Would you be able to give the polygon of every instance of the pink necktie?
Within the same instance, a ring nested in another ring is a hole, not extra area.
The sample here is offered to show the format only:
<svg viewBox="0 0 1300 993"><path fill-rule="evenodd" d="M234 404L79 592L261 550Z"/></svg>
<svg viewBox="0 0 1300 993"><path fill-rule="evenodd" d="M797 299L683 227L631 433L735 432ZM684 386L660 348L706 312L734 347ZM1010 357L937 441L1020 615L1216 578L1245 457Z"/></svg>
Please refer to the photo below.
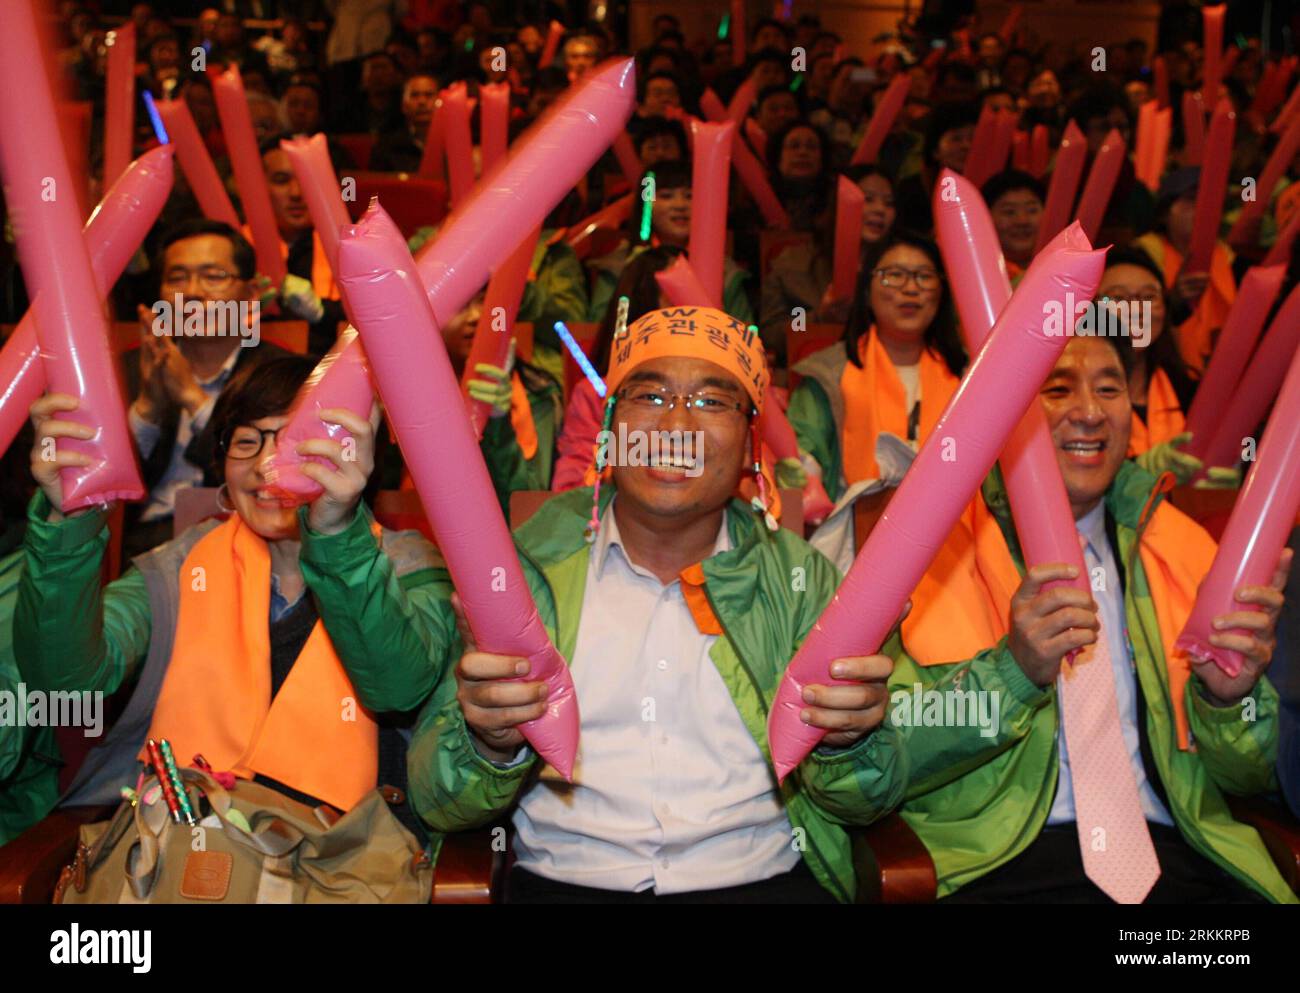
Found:
<svg viewBox="0 0 1300 993"><path fill-rule="evenodd" d="M1131 760L1122 734L1108 642L1104 628L1098 632L1097 641L1068 662L1063 662L1057 685L1071 773L1078 835L1086 876L1117 903L1142 903L1160 874L1160 867L1142 810Z"/></svg>

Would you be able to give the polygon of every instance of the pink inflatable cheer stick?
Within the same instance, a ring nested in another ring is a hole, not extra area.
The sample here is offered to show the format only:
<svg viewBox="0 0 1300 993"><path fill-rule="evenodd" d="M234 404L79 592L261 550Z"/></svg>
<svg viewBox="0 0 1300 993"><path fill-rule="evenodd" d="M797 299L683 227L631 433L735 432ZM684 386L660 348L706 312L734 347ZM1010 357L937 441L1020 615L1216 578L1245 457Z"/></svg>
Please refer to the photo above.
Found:
<svg viewBox="0 0 1300 993"><path fill-rule="evenodd" d="M178 159L189 186L206 218L226 222L238 230L240 221L185 102L181 99L157 101L156 108L172 144L176 146Z"/></svg>
<svg viewBox="0 0 1300 993"><path fill-rule="evenodd" d="M1193 610L1175 645L1200 662L1211 658L1228 676L1237 677L1244 663L1241 653L1209 644L1215 618L1242 609L1261 609L1256 606L1239 604L1234 595L1241 586L1269 584L1300 507L1300 351L1293 355L1277 403L1260 442L1256 460L1239 495L1210 570L1200 586ZM1234 632L1249 634L1245 629L1227 629Z"/></svg>
<svg viewBox="0 0 1300 993"><path fill-rule="evenodd" d="M64 468L61 472L63 512L120 499L138 499L144 495L108 332L103 300L97 289L81 227L74 186L57 123L53 95L47 81L32 3L15 1L6 7L6 27L12 50L0 63L0 157L7 207L13 227L24 279L31 295L42 361L49 389L77 397L79 408L60 416L96 428L92 440L61 439L58 447L88 455L92 462L89 466Z"/></svg>
<svg viewBox="0 0 1300 993"><path fill-rule="evenodd" d="M1047 171L1050 155L1049 141L1050 137L1047 125L1034 125L1034 127L1030 134L1030 163L1028 171L1037 178L1041 178Z"/></svg>
<svg viewBox="0 0 1300 993"><path fill-rule="evenodd" d="M757 156L766 157L766 147L767 135L754 119L748 117L743 121L744 134Z"/></svg>
<svg viewBox="0 0 1300 993"><path fill-rule="evenodd" d="M548 68L554 60L561 39L565 31L564 25L553 19L549 24L548 31L538 63L538 68Z"/></svg>
<svg viewBox="0 0 1300 993"><path fill-rule="evenodd" d="M105 92L104 155L104 188L109 188L122 174L130 163L134 143L136 34L134 24L128 21L125 25L106 34L107 57Z"/></svg>
<svg viewBox="0 0 1300 993"><path fill-rule="evenodd" d="M300 467L307 461L331 468L334 464L326 457L297 454L296 445L307 440L323 438L339 441L346 449L354 436L341 425L323 422L318 413L324 409L344 408L363 418L369 417L373 398L373 391L366 356L355 328L349 327L344 329L299 390L290 411L288 421L278 436L275 452L266 464L265 473L268 488L293 505L311 502L324 491L319 484L302 473Z"/></svg>
<svg viewBox="0 0 1300 993"><path fill-rule="evenodd" d="M742 183L760 211L767 226L782 230L789 230L790 220L787 213L776 196L768 180L765 168L738 135L733 135L732 164ZM707 119L717 124L729 120L726 108L711 90L706 90L700 100L701 109Z"/></svg>
<svg viewBox="0 0 1300 993"><path fill-rule="evenodd" d="M861 253L864 195L860 187L846 177L842 176L838 179L837 190L832 287L832 297L837 300L845 300L851 298L856 283Z"/></svg>
<svg viewBox="0 0 1300 993"><path fill-rule="evenodd" d="M450 319L487 283L490 273L514 244L502 245L501 226L507 221L515 232L540 227L546 216L608 148L631 114L635 103L634 59L628 58L609 61L589 71L516 142L491 183L481 184L444 222L438 237L427 242L417 257L421 277L440 325Z"/></svg>
<svg viewBox="0 0 1300 993"><path fill-rule="evenodd" d="M1025 276L901 484L896 495L863 546L839 590L801 646L782 679L768 721L769 744L778 779L782 780L826 734L801 720L803 689L810 684L845 685L828 674L832 659L877 653L910 595L1030 404L1066 345L1068 336L1047 334L1043 317L1053 305L1062 309L1069 298L1091 299L1104 268L1105 252L1081 250L1056 244Z"/></svg>
<svg viewBox="0 0 1300 993"><path fill-rule="evenodd" d="M153 148L130 165L91 214L82 234L89 255L98 296L104 297L116 282L160 213L173 185L173 145ZM41 363L35 312L29 309L0 351L0 450L7 448L29 417L29 408L46 389L46 375Z"/></svg>
<svg viewBox="0 0 1300 993"><path fill-rule="evenodd" d="M1119 131L1113 128L1106 137L1093 162L1075 215L1081 226L1085 235L1090 241L1096 239L1099 231L1126 153L1126 145Z"/></svg>
<svg viewBox="0 0 1300 993"><path fill-rule="evenodd" d="M1169 108L1171 104L1168 68L1167 62L1163 56L1156 56L1153 62L1154 92L1161 109Z"/></svg>
<svg viewBox="0 0 1300 993"><path fill-rule="evenodd" d="M1139 109L1134 158L1134 171L1138 179L1152 191L1158 187L1149 174L1152 161L1152 148L1154 140L1155 118L1158 108L1157 100L1152 99L1143 103Z"/></svg>
<svg viewBox="0 0 1300 993"><path fill-rule="evenodd" d="M519 728L535 750L567 779L571 779L579 732L578 703L566 663L550 642L532 598L475 437L464 414L464 404L427 293L399 231L382 209L373 205L358 224L345 232L340 249L340 278L351 319L362 335L377 386L480 650L528 658L531 671L521 679L546 681L549 691L547 714Z"/></svg>
<svg viewBox="0 0 1300 993"><path fill-rule="evenodd" d="M1245 202L1230 232L1229 241L1242 236L1247 226L1263 214L1272 201L1272 195L1278 183L1300 151L1300 116L1296 116L1289 124L1269 158L1261 174L1255 192L1255 199Z"/></svg>
<svg viewBox="0 0 1300 993"><path fill-rule="evenodd" d="M488 283L482 311L462 376L461 387L465 395L466 409L476 438L481 439L492 412L490 405L470 397L468 393L468 382L480 375L475 371L478 364L487 363L503 369L508 363L510 344L540 232L539 227L525 237L494 273Z"/></svg>
<svg viewBox="0 0 1300 993"><path fill-rule="evenodd" d="M628 193L584 220L574 225L566 231L565 242L577 251L597 231L603 229L617 229L627 222L634 204L640 202L639 193ZM583 254L579 251L580 259Z"/></svg>
<svg viewBox="0 0 1300 993"><path fill-rule="evenodd" d="M1024 7L1023 3L1015 3L1011 8L999 29L998 34L1004 45L1008 47L1012 46L1014 37L1022 16Z"/></svg>
<svg viewBox="0 0 1300 993"><path fill-rule="evenodd" d="M1257 342L1265 320L1280 290L1286 271L1283 265L1266 267L1256 266L1247 271L1223 326L1187 416L1186 429L1194 435L1186 450L1189 454L1204 459Z"/></svg>
<svg viewBox="0 0 1300 993"><path fill-rule="evenodd" d="M679 255L669 266L655 274L657 284L672 306L680 307L699 306L721 308L721 299L711 295L700 279L694 267L686 256Z"/></svg>
<svg viewBox="0 0 1300 993"><path fill-rule="evenodd" d="M732 56L733 66L739 67L745 64L747 53L747 36L745 20L745 0L730 0L730 11L729 34L732 45Z"/></svg>
<svg viewBox="0 0 1300 993"><path fill-rule="evenodd" d="M1044 413L1039 403L1031 403L1003 449L1000 459L1015 524L1027 566L1058 562L1072 563L1079 571L1077 580L1065 583L1087 591L1090 586L1067 494ZM964 178L946 169L942 170L933 203L937 237L947 270L964 274L964 278L953 282L954 299L968 353L977 354L1012 295L1003 255L990 213L978 190ZM1038 258L1048 259L1059 248L1087 251L1090 247L1077 222L1059 234Z"/></svg>
<svg viewBox="0 0 1300 993"><path fill-rule="evenodd" d="M1223 62L1223 26L1226 4L1221 4L1213 7L1208 6L1202 7L1203 27L1203 83L1202 100L1205 107L1215 106L1218 102Z"/></svg>
<svg viewBox="0 0 1300 993"><path fill-rule="evenodd" d="M480 87L481 102L480 107L480 142L482 175L487 176L494 165L504 159L507 151L510 107L510 87L507 82L487 84Z"/></svg>
<svg viewBox="0 0 1300 993"><path fill-rule="evenodd" d="M639 185L643 171L642 163L637 155L632 139L625 130L621 130L613 140L612 148L624 177L634 189Z"/></svg>
<svg viewBox="0 0 1300 993"><path fill-rule="evenodd" d="M877 159L881 146L893 127L895 121L906 102L911 83L910 77L905 73L899 73L891 81L872 114L867 129L854 153L851 161L853 165L874 163Z"/></svg>
<svg viewBox="0 0 1300 993"><path fill-rule="evenodd" d="M1182 113L1184 128L1184 143L1183 166L1200 166L1204 152L1205 138L1205 130L1203 108L1200 95L1190 90L1184 90L1182 97Z"/></svg>
<svg viewBox="0 0 1300 993"><path fill-rule="evenodd" d="M978 189L987 178L997 172L999 167L991 161L997 122L997 112L990 106L986 104L980 112L967 156L963 173Z"/></svg>
<svg viewBox="0 0 1300 993"><path fill-rule="evenodd" d="M1011 158L1012 168L1025 172L1029 172L1031 164L1028 132L1017 130L1013 136Z"/></svg>
<svg viewBox="0 0 1300 993"><path fill-rule="evenodd" d="M1234 402L1222 414L1217 428L1203 458L1206 466L1233 466L1242 460L1245 441L1264 418L1279 389L1292 357L1300 346L1300 285L1296 285L1288 295L1271 323L1233 394Z"/></svg>
<svg viewBox="0 0 1300 993"><path fill-rule="evenodd" d="M445 131L445 116L443 110L443 100L441 94L436 101L426 134L426 139L417 173L418 178L446 180L446 170L444 161Z"/></svg>
<svg viewBox="0 0 1300 993"><path fill-rule="evenodd" d="M225 71L208 74L227 147L256 252L258 273L269 278L273 287L278 288L283 284L287 271L286 259L281 251L281 240L273 209L245 92L238 66L233 64Z"/></svg>
<svg viewBox="0 0 1300 993"><path fill-rule="evenodd" d="M1049 183L1047 199L1040 224L1035 250L1039 251L1059 233L1067 224L1082 175L1087 149L1085 137L1072 119L1066 127L1059 147Z"/></svg>
<svg viewBox="0 0 1300 993"><path fill-rule="evenodd" d="M694 136L693 173L693 191L688 252L690 263L706 292L706 299L719 305L723 297L723 276L731 153L736 126L729 121L725 123L692 122L691 129Z"/></svg>
<svg viewBox="0 0 1300 993"><path fill-rule="evenodd" d="M1300 211L1294 211L1278 235L1274 244L1263 260L1264 265L1273 265L1285 263L1289 258L1292 243L1300 231ZM1300 92L1299 85L1296 92Z"/></svg>
<svg viewBox="0 0 1300 993"><path fill-rule="evenodd" d="M1185 264L1186 272L1208 272L1214 245L1218 236L1236 127L1236 116L1229 101L1225 99L1216 107L1211 123L1199 181L1192 232Z"/></svg>
<svg viewBox="0 0 1300 993"><path fill-rule="evenodd" d="M280 147L287 155L307 205L312 222L332 271L337 275L337 259L340 231L343 226L350 224L350 219L341 197L341 189L330 158L325 137L321 132L309 137L299 137L281 140Z"/></svg>
<svg viewBox="0 0 1300 993"><path fill-rule="evenodd" d="M757 85L752 78L744 81L737 89L727 107L728 117L740 128L747 117L757 98Z"/></svg>
<svg viewBox="0 0 1300 993"><path fill-rule="evenodd" d="M467 90L463 81L451 85L443 92L441 113L443 118L444 137L450 181L450 198L453 208L463 202L468 196L475 183Z"/></svg>

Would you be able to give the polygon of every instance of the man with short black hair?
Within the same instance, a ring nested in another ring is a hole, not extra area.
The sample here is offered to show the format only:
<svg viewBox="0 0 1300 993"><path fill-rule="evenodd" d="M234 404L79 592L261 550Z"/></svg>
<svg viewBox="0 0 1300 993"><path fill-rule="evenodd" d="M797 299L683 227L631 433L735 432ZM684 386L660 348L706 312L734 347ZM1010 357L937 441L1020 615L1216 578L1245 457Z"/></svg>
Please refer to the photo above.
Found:
<svg viewBox="0 0 1300 993"><path fill-rule="evenodd" d="M430 74L421 72L413 75L407 79L402 89L401 110L405 122L404 126L391 130L380 136L372 151L369 163L370 170L413 173L417 172L422 158L425 141L438 97L439 90L436 78Z"/></svg>

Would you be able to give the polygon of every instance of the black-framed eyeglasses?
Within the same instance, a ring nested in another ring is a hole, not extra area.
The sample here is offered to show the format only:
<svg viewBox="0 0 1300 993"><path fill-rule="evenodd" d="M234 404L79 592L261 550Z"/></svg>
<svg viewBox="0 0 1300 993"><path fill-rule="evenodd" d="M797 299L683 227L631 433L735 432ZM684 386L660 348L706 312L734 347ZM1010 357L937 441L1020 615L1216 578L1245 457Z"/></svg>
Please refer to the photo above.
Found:
<svg viewBox="0 0 1300 993"><path fill-rule="evenodd" d="M617 395L618 401L637 413L670 410L680 401L690 410L707 416L714 416L746 410L746 405L731 395L717 390L706 389L678 395L663 385L638 384L623 388Z"/></svg>
<svg viewBox="0 0 1300 993"><path fill-rule="evenodd" d="M255 458L263 451L267 437L278 438L279 429L258 429L254 427L241 425L235 428L221 440L221 449L227 457L238 460L247 460ZM252 433L256 431L256 438Z"/></svg>
<svg viewBox="0 0 1300 993"><path fill-rule="evenodd" d="M903 288L909 280L914 280L918 288L923 291L937 289L942 281L942 277L936 270L928 268L916 269L911 269L895 266L876 268L873 273L878 279L881 285L887 288Z"/></svg>

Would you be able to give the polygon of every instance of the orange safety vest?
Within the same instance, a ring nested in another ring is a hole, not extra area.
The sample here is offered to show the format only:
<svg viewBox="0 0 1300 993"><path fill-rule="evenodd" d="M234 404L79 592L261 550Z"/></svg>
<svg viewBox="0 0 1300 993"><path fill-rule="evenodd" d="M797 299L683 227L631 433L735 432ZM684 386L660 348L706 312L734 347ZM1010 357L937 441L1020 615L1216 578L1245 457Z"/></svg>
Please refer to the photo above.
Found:
<svg viewBox="0 0 1300 993"><path fill-rule="evenodd" d="M357 700L357 694L322 622L318 619L288 676L272 701L271 684L269 618L271 584L270 553L265 541L235 515L197 541L180 569L179 608L171 658L152 717L148 737L169 739L179 762L186 763L199 752L218 770L229 770L244 780L262 774L346 811L376 786L378 771L378 725Z"/></svg>
<svg viewBox="0 0 1300 993"><path fill-rule="evenodd" d="M1151 376L1148 384L1147 413L1145 422L1133 411L1130 440L1127 456L1132 458L1184 432L1186 428L1186 420L1171 382L1164 370L1157 368Z"/></svg>
<svg viewBox="0 0 1300 993"><path fill-rule="evenodd" d="M994 645L1010 631L1010 600L1022 580L996 520L978 495L965 511L912 596L912 609L902 628L903 645L910 656L922 667L966 660ZM1174 650L1174 642L1189 618L1200 582L1208 572L1217 549L1214 540L1200 526L1165 501L1153 513L1144 512L1138 539L1139 554L1155 611L1167 667L1180 749L1190 747L1184 690L1192 670L1186 653Z"/></svg>
<svg viewBox="0 0 1300 993"><path fill-rule="evenodd" d="M1179 351L1188 367L1199 376L1204 374L1213 345L1213 339L1224 323L1236 296L1236 285L1232 270L1233 254L1223 242L1216 241L1212 254L1209 271L1209 284L1190 317L1173 330ZM1162 269L1166 290L1172 290L1184 261L1183 257L1164 236L1152 233L1138 239L1136 244L1148 252Z"/></svg>
<svg viewBox="0 0 1300 993"><path fill-rule="evenodd" d="M858 341L858 351L861 367L847 361L839 382L844 404L844 421L841 445L844 479L850 485L864 479L878 478L879 472L874 456L877 436L882 432L889 432L907 440L909 411L906 406L906 390L874 327ZM925 442L960 382L939 356L927 348L922 351L920 362L920 418L917 441Z"/></svg>

